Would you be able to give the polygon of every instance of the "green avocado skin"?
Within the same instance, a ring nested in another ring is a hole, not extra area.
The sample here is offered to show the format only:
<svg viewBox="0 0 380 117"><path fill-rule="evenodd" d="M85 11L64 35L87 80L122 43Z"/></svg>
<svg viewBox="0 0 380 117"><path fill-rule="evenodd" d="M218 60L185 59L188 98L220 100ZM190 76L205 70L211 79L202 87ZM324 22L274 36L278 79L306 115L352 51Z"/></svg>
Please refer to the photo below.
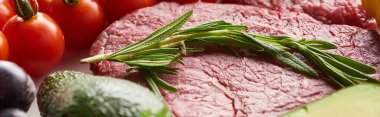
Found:
<svg viewBox="0 0 380 117"><path fill-rule="evenodd" d="M357 85L342 89L336 92L331 95L320 100L306 105L303 107L296 110L289 112L281 117L380 117L380 84L367 83L358 85Z"/></svg>
<svg viewBox="0 0 380 117"><path fill-rule="evenodd" d="M138 117L142 112L149 111L154 114L157 113L165 106L163 102L155 96L152 92L145 88L129 81L120 79L89 75L83 73L70 71L60 71L47 76L41 85L37 95L38 106L43 117Z"/></svg>

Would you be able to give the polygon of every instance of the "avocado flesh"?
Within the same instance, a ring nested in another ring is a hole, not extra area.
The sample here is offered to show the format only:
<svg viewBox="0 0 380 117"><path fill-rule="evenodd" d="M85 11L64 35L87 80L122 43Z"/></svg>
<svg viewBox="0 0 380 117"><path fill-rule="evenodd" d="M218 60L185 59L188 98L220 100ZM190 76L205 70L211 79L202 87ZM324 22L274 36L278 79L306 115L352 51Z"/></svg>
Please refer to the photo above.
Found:
<svg viewBox="0 0 380 117"><path fill-rule="evenodd" d="M380 117L380 84L361 84L355 86L349 87L338 91L327 97L315 102L308 104L301 108L286 114L282 117Z"/></svg>
<svg viewBox="0 0 380 117"><path fill-rule="evenodd" d="M131 117L140 116L141 113L148 111L153 114L158 113L165 107L162 101L155 96L152 92L147 89L129 81L125 80L107 77L95 76L84 74L84 73L68 71L61 72L56 72L48 76L42 83L37 96L39 108L42 116L47 117Z"/></svg>

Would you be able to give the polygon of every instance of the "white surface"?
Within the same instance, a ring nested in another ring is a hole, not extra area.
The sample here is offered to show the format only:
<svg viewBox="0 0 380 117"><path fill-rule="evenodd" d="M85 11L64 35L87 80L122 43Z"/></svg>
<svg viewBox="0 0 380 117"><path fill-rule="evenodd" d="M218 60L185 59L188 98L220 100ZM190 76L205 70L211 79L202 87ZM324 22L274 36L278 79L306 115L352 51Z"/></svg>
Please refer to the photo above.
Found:
<svg viewBox="0 0 380 117"><path fill-rule="evenodd" d="M87 50L76 51L68 50L65 51L65 54L62 59L59 65L49 72L52 72L62 70L71 70L80 71L86 73L91 73L91 72L89 68L89 64L82 64L79 62L80 60L81 59L89 56L89 49L85 49ZM40 117L36 100L35 100L32 105L29 111L28 112L29 117ZM34 78L37 88L38 88L41 83L43 79L43 77L39 77L41 78Z"/></svg>

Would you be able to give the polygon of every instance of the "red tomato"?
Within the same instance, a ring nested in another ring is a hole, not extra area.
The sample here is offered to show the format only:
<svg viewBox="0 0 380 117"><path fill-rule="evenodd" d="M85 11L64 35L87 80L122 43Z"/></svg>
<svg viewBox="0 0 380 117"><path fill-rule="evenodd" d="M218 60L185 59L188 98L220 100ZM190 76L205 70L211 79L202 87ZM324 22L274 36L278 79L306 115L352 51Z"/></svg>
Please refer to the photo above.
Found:
<svg viewBox="0 0 380 117"><path fill-rule="evenodd" d="M0 0L0 30L2 29L5 24L11 17L15 15L15 13L12 9L11 5L6 1L4 0Z"/></svg>
<svg viewBox="0 0 380 117"><path fill-rule="evenodd" d="M205 2L211 3L215 3L218 1L216 0L161 0L164 1L173 2L177 2L181 4L192 3L200 1Z"/></svg>
<svg viewBox="0 0 380 117"><path fill-rule="evenodd" d="M100 0L101 3L105 11L107 17L107 21L112 22L119 19L126 14L141 8L151 6L155 4L156 4L156 0Z"/></svg>
<svg viewBox="0 0 380 117"><path fill-rule="evenodd" d="M64 34L66 43L66 47L69 49L81 49L90 47L97 37L102 31L105 25L105 16L102 8L99 3L95 0L76 0L76 3L70 4L72 3L65 3L65 0L37 0L41 4L46 8L41 8L42 12L46 13L54 19L58 23L62 30Z"/></svg>
<svg viewBox="0 0 380 117"><path fill-rule="evenodd" d="M21 13L9 19L3 29L3 33L7 38L9 46L10 53L9 54L9 60L15 63L24 68L26 72L32 76L38 76L42 75L46 73L58 64L63 54L64 50L64 39L63 34L60 28L56 22L49 16L43 13L36 12L36 9L32 10L27 10L24 4L31 5L26 3L22 4L21 2L26 2L23 0L18 0L20 4L17 6L21 6L19 8L15 8ZM25 15L27 14L33 14L31 15Z"/></svg>
<svg viewBox="0 0 380 117"><path fill-rule="evenodd" d="M6 39L2 32L0 32L0 60L7 60L9 55L9 53L8 44Z"/></svg>
<svg viewBox="0 0 380 117"><path fill-rule="evenodd" d="M52 1L55 1L53 0L37 0L39 7L39 9L37 9L41 12L44 12L45 14L45 11L49 11L47 9Z"/></svg>
<svg viewBox="0 0 380 117"><path fill-rule="evenodd" d="M8 2L11 7L13 11L16 11L14 3L15 0L5 0L8 1ZM32 4L37 0L30 0L31 4ZM39 7L44 6L44 4L42 4L38 3ZM41 10L40 8L39 10Z"/></svg>
<svg viewBox="0 0 380 117"><path fill-rule="evenodd" d="M7 1L10 6L12 9L12 10L16 10L14 8L14 0L5 0L3 1Z"/></svg>

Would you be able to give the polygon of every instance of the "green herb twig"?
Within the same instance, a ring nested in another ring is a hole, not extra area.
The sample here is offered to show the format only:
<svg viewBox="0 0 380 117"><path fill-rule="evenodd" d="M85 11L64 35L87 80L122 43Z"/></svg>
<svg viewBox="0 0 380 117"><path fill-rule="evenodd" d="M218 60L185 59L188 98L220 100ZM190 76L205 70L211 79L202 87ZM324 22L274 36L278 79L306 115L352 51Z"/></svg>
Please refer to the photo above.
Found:
<svg viewBox="0 0 380 117"><path fill-rule="evenodd" d="M143 40L112 53L95 56L81 60L81 62L90 63L102 61L114 61L124 63L130 66L127 72L134 70L138 70L146 80L151 90L159 96L161 95L158 89L158 85L163 89L173 92L177 91L176 87L171 86L155 74L158 73L176 75L175 68L168 66L174 62L182 62L181 58L185 55L203 51L203 48L190 48L196 46L201 46L214 45L225 46L244 49L257 53L264 53L283 63L293 69L303 74L316 77L318 74L314 69L289 52L298 52L304 56L319 68L320 71L338 85L343 87L357 84L365 82L369 82L380 83L368 75L376 72L374 68L342 56L336 55L322 51L337 48L334 44L321 40L296 40L289 37L281 36L266 36L254 34L249 34L241 31L247 30L247 26L235 25L222 21L215 21L184 29L180 29L185 22L191 17L193 11L189 11L174 21L159 29Z"/></svg>

